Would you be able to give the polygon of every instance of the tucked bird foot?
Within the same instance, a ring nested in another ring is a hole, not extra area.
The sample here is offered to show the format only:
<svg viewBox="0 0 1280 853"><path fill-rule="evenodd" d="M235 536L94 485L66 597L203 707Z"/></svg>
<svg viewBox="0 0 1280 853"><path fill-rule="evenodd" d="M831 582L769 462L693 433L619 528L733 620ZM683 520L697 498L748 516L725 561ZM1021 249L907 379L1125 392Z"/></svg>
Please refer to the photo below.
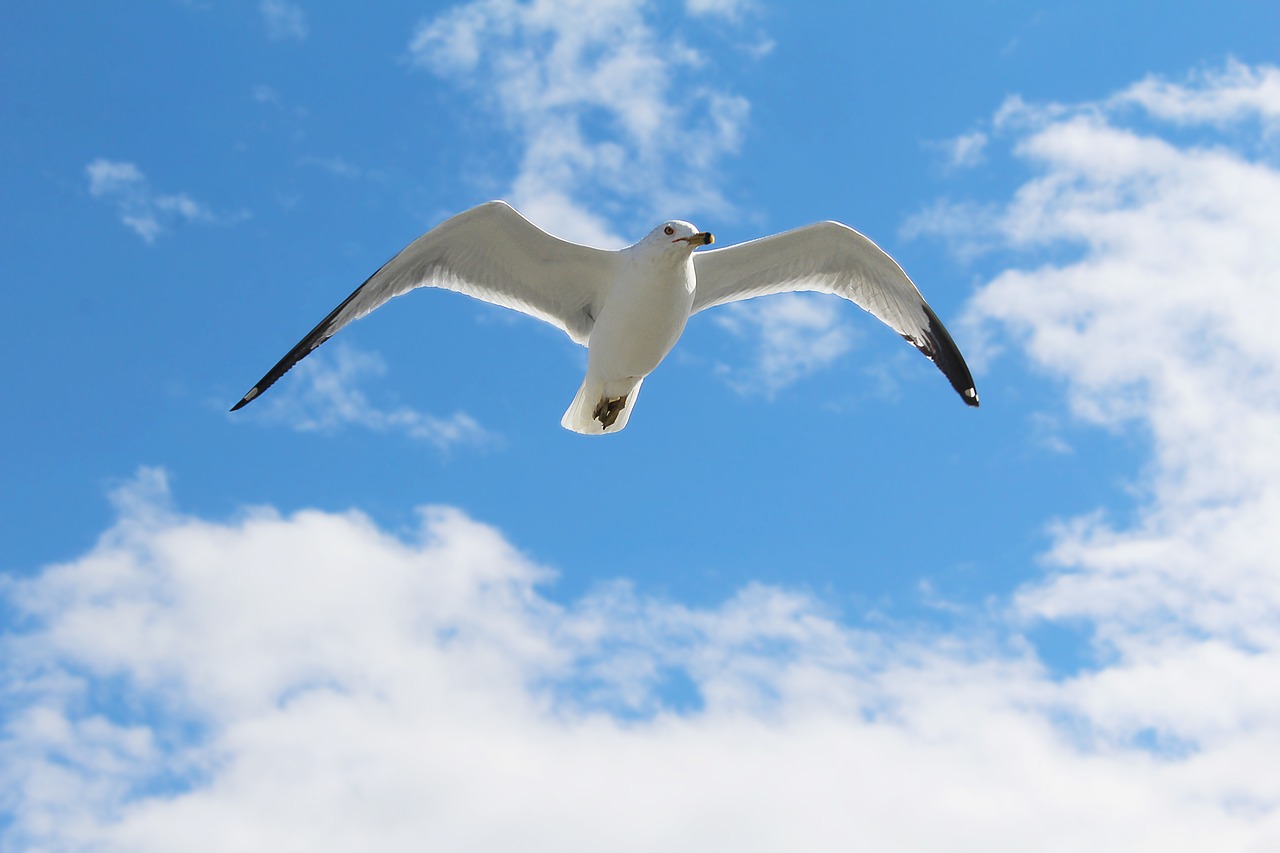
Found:
<svg viewBox="0 0 1280 853"><path fill-rule="evenodd" d="M593 412L593 418L599 421L606 430L615 423L619 414L625 406L627 396L609 398L602 398Z"/></svg>

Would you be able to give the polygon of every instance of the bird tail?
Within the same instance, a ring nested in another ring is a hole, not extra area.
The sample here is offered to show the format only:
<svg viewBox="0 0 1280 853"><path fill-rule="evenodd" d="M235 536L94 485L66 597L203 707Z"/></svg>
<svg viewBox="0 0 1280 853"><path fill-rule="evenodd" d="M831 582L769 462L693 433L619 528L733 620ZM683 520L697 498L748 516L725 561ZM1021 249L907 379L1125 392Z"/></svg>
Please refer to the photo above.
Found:
<svg viewBox="0 0 1280 853"><path fill-rule="evenodd" d="M588 374L562 418L561 424L564 428L581 434L592 435L612 434L621 430L626 426L644 378L639 379L623 397L607 397L603 380ZM597 416L597 412L602 412L603 418ZM614 411L609 411L611 405Z"/></svg>

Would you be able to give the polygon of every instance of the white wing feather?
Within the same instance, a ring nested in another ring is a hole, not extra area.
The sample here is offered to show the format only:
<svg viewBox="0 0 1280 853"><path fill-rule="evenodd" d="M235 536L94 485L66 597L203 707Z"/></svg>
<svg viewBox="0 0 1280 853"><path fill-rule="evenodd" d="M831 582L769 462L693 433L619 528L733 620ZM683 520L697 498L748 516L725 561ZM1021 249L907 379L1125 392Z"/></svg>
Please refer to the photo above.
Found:
<svg viewBox="0 0 1280 853"><path fill-rule="evenodd" d="M970 371L950 335L902 268L870 239L843 224L828 221L721 249L694 253L696 288L693 313L713 306L774 293L812 291L838 295L859 305L889 326L935 362L968 405L979 405Z"/></svg>
<svg viewBox="0 0 1280 853"><path fill-rule="evenodd" d="M614 275L615 253L567 242L542 231L503 201L491 201L456 215L419 237L384 265L295 346L233 407L233 411L253 400L314 349L351 322L370 313L394 297L419 287L435 287L456 291L485 301L520 311L563 329L576 343L586 344L601 303L604 289Z"/></svg>

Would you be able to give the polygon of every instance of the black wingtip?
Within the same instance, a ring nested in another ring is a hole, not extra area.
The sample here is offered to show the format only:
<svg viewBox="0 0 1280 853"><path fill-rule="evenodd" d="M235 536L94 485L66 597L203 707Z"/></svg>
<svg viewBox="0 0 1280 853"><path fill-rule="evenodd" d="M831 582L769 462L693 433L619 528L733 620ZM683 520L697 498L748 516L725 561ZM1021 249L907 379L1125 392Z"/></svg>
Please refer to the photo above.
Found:
<svg viewBox="0 0 1280 853"><path fill-rule="evenodd" d="M229 411L234 412L242 408L258 396L260 392L260 388L255 386L238 402Z"/></svg>
<svg viewBox="0 0 1280 853"><path fill-rule="evenodd" d="M937 365L966 404L971 407L979 408L979 400L971 374L961 353L941 321L928 305L924 303L923 308L929 321L929 326L924 341L913 341L918 348Z"/></svg>
<svg viewBox="0 0 1280 853"><path fill-rule="evenodd" d="M331 337L333 333L345 323L335 324L336 319L356 298L377 274L376 272L354 291L307 335L300 341L269 371L256 384L230 411L234 412L251 402L267 390L300 361Z"/></svg>

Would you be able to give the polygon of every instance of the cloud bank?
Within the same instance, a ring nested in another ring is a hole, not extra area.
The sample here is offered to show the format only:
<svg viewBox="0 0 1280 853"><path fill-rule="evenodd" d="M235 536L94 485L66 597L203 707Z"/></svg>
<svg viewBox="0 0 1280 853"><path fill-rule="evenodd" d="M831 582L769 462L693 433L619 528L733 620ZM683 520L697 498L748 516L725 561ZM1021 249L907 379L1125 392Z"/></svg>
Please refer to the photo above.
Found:
<svg viewBox="0 0 1280 853"><path fill-rule="evenodd" d="M1017 152L1037 171L1009 204L986 220L987 238L1031 253L1074 254L1079 259L1005 271L972 300L971 320L993 334L1008 334L1036 367L1064 383L1071 412L1082 421L1147 435L1152 450L1135 521L1122 526L1102 513L1063 524L1048 559L1053 572L1020 592L1016 607L1031 618L1078 621L1093 627L1096 651L1109 665L1079 682L1080 713L1114 719L1117 733L1167 747L1240 811L1256 816L1275 845L1280 789L1264 768L1280 751L1280 562L1280 453L1273 438L1280 430L1280 343L1267 325L1280 311L1280 249L1273 237L1280 224L1280 169L1263 152L1280 119L1274 94L1277 70L1228 64L1221 72L1202 72L1180 82L1151 78L1100 104L1045 109L1014 102L1001 112ZM1209 134L1201 143L1181 145L1127 122L1166 120Z"/></svg>
<svg viewBox="0 0 1280 853"><path fill-rule="evenodd" d="M389 535L358 514L252 512L222 523L184 516L171 507L163 474L150 469L114 495L120 518L91 552L9 589L9 600L39 627L7 642L9 718L0 775L12 813L5 849L99 850L555 850L943 848L1073 850L1108 837L1117 849L1230 849L1258 836L1259 813L1238 807L1261 781L1223 778L1224 755L1163 755L1130 743L1122 715L1080 701L1126 691L1055 684L1025 650L958 638L911 640L850 630L808 597L772 587L751 586L718 607L700 609L648 598L617 584L564 607L538 591L551 573L514 549L499 532L447 507L423 508L420 529L405 540ZM674 673L697 694L677 710Z"/></svg>

